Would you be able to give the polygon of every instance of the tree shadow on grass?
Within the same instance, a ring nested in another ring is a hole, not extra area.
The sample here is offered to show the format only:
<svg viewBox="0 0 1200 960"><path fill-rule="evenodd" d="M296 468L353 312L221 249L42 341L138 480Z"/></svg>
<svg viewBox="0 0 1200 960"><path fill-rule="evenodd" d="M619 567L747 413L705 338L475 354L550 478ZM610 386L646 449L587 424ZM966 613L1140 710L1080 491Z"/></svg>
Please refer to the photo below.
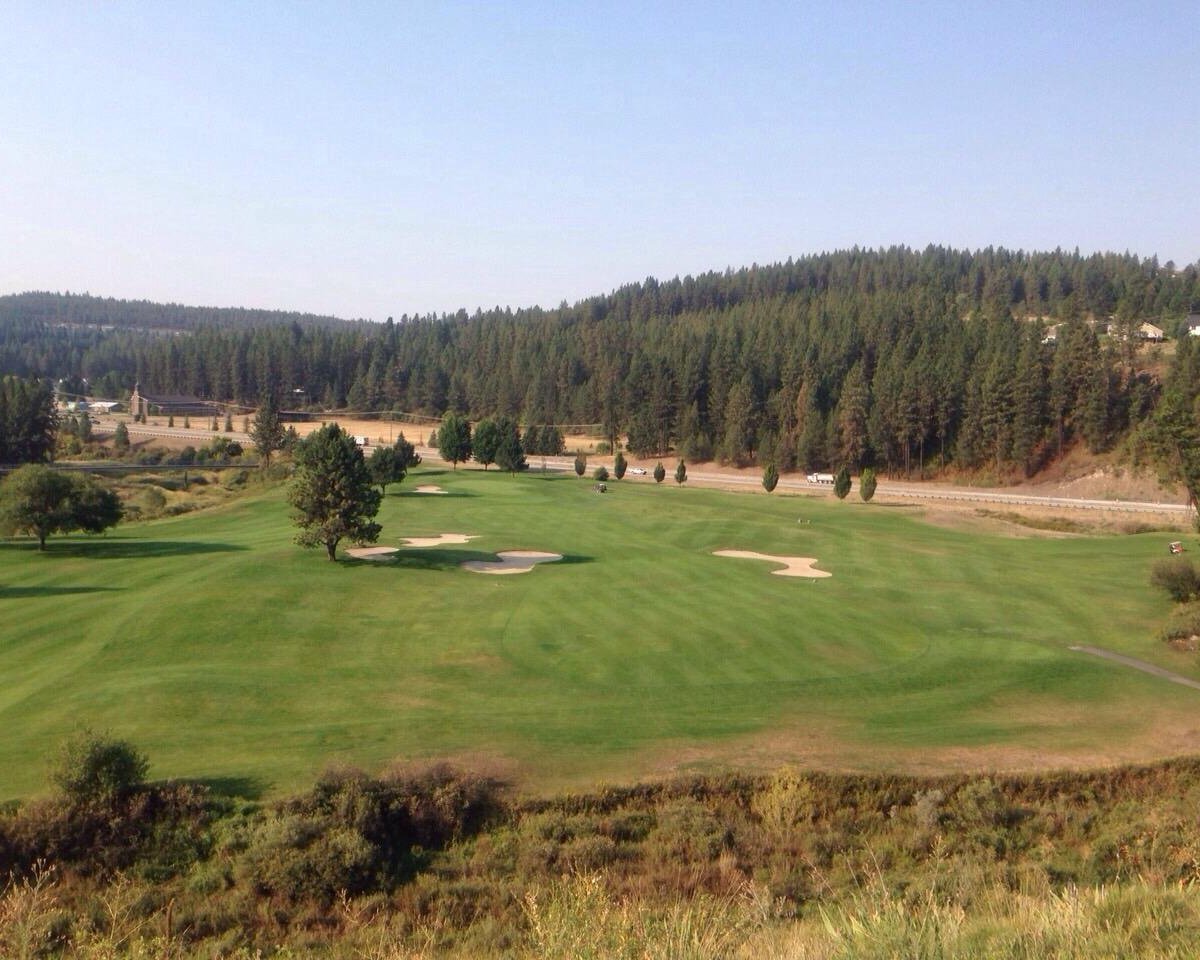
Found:
<svg viewBox="0 0 1200 960"><path fill-rule="evenodd" d="M47 549L40 554L49 557L62 557L96 559L124 559L172 557L248 550L245 546L219 542L98 539L52 539L47 542ZM21 551L37 553L36 542L14 542L0 545L0 551Z"/></svg>
<svg viewBox="0 0 1200 960"><path fill-rule="evenodd" d="M29 587L6 587L0 584L0 600L48 597L99 592L114 591L123 588L98 586L78 586L56 587L51 586Z"/></svg>
<svg viewBox="0 0 1200 960"><path fill-rule="evenodd" d="M215 776L213 777L187 778L176 779L169 782L185 785L193 785L206 788L213 795L232 799L259 800L264 796L270 785L264 780L258 777L248 776Z"/></svg>
<svg viewBox="0 0 1200 960"><path fill-rule="evenodd" d="M500 559L496 553L476 550L433 548L418 549L401 549L387 561L376 561L347 557L344 562L353 564L370 565L394 569L417 570L439 570L456 569L466 562L498 563ZM595 562L593 557L568 553L560 560L537 565L553 566Z"/></svg>

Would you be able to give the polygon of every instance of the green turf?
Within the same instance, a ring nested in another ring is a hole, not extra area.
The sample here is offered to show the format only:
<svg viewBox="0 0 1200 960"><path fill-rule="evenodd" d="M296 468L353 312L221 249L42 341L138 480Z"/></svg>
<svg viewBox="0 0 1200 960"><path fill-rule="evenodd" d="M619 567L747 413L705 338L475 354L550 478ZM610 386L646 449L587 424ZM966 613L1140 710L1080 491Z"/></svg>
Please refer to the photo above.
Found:
<svg viewBox="0 0 1200 960"><path fill-rule="evenodd" d="M105 538L56 539L42 556L25 542L0 545L0 799L42 789L46 756L73 727L83 723L131 738L152 757L152 775L241 780L274 792L302 785L330 761L375 767L394 758L484 752L515 758L536 775L578 777L593 769L617 776L638 752L770 730L777 723L834 725L859 742L922 748L1036 742L1056 706L1107 705L1104 718L1075 738L1100 744L1112 731L1115 703L1135 721L1141 707L1200 702L1200 693L1065 650L1072 643L1093 643L1189 672L1191 663L1154 639L1169 604L1146 585L1149 567L1164 550L1161 535L1060 539L1004 539L950 531L919 522L909 510L845 501L727 493L639 482L612 483L603 497L575 477L422 470L384 500L381 544L449 531L480 535L468 545L404 550L395 564L328 561L296 546L281 491L199 514L123 527ZM519 548L561 552L567 560L519 576L489 577L461 570L459 562ZM816 557L833 578L813 580L771 577L767 563L712 557L721 547ZM416 495L416 480L441 482L450 496Z"/></svg>

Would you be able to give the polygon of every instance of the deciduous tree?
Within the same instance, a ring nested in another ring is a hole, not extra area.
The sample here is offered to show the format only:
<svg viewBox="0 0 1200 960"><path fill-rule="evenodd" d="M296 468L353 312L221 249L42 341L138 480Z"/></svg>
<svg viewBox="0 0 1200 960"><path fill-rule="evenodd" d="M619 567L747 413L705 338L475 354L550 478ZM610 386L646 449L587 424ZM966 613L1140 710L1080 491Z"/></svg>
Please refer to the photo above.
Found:
<svg viewBox="0 0 1200 960"><path fill-rule="evenodd" d="M496 462L497 454L502 439L498 421L492 418L485 418L476 424L472 442L472 449L473 455L477 462L481 463L486 471L489 465Z"/></svg>
<svg viewBox="0 0 1200 960"><path fill-rule="evenodd" d="M437 433L437 448L442 459L451 462L455 470L458 462L464 462L470 458L472 451L472 439L470 423L464 417L452 412L446 415Z"/></svg>
<svg viewBox="0 0 1200 960"><path fill-rule="evenodd" d="M85 475L59 472L40 464L26 464L0 482L0 528L8 535L15 533L31 533L38 537L40 551L44 550L48 536L55 533L69 533L79 530L89 533L99 533L118 523L122 515L122 508L117 494Z"/></svg>

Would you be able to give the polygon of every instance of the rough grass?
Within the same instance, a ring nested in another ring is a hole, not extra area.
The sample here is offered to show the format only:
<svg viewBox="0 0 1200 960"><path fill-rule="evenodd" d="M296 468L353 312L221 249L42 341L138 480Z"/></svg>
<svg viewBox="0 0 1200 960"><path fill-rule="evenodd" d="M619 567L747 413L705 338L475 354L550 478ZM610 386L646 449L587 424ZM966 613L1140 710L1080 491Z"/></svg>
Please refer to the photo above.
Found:
<svg viewBox="0 0 1200 960"><path fill-rule="evenodd" d="M635 482L612 483L603 497L575 477L421 470L384 500L382 545L453 530L480 535L467 546L401 550L395 563L330 562L296 546L280 489L198 514L124 526L105 538L54 539L44 556L22 541L0 545L0 800L36 791L45 780L41 758L81 723L130 739L154 759L151 776L242 781L269 795L295 788L333 760L376 767L398 756L500 756L537 784L637 778L669 752L704 752L777 730L820 728L826 751L847 750L858 767L955 750L1014 749L1033 766L1038 758L1164 752L1150 723L1195 713L1196 693L1065 649L1074 642L1107 647L1198 677L1193 660L1157 640L1169 601L1144 584L1164 545L1156 535L1037 540L1004 539L935 528L884 506L726 493ZM713 557L720 548L817 557L832 578L814 581L772 577L763 565ZM519 577L480 577L458 566L508 549L548 550L566 558ZM449 496L415 496L411 487L431 480ZM783 741L768 760L792 760L795 743Z"/></svg>

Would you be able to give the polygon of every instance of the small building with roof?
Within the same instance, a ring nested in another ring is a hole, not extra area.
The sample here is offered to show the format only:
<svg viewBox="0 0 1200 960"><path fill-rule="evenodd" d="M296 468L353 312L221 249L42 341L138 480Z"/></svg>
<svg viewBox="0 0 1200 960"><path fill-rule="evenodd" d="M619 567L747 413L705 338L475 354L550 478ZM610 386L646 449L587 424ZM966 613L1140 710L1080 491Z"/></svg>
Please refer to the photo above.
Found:
<svg viewBox="0 0 1200 960"><path fill-rule="evenodd" d="M135 418L156 415L191 415L214 416L222 412L219 404L190 395L178 395L143 391L139 383L136 383L129 402L129 411Z"/></svg>

